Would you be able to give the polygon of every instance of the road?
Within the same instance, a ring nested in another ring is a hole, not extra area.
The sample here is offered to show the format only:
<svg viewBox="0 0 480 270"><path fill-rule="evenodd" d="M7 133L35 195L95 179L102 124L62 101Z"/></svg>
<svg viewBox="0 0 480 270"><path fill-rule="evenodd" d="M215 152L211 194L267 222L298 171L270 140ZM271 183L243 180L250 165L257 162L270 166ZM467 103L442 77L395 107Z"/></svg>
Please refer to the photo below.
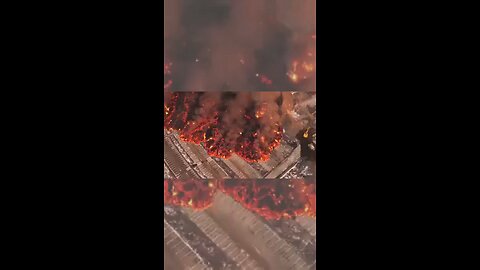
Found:
<svg viewBox="0 0 480 270"><path fill-rule="evenodd" d="M276 270L299 269L316 269L316 226L315 219L308 217L302 217L298 220L269 221L247 210L229 196L219 192L215 195L213 205L205 211L200 212L185 208L165 206L164 212L165 240L166 246L171 252L167 254L171 262L168 269L246 269L269 269Z"/></svg>

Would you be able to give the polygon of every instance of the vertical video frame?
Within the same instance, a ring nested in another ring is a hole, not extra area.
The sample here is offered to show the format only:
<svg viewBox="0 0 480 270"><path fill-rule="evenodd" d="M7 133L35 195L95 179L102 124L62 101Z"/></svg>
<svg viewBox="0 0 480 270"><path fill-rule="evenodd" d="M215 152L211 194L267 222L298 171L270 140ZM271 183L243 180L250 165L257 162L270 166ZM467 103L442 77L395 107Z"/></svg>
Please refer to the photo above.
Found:
<svg viewBox="0 0 480 270"><path fill-rule="evenodd" d="M172 270L191 269L316 269L316 185L317 181L316 74L316 0L251 0L241 1L219 0L164 0L164 138L164 269Z"/></svg>

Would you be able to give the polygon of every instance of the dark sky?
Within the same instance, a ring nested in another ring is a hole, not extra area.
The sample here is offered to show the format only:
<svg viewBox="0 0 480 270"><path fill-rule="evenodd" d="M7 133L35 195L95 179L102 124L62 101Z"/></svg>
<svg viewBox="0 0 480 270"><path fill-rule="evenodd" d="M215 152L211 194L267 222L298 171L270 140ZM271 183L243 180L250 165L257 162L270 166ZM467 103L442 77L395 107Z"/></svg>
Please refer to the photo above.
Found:
<svg viewBox="0 0 480 270"><path fill-rule="evenodd" d="M171 90L207 91L230 90L234 91L249 90L298 90L315 91L315 72L306 72L303 65L315 65L315 0L246 0L242 1L220 0L165 0L165 34L164 38L166 63L172 63L172 73L166 80L173 80ZM291 80L294 73L298 81ZM293 67L294 60L298 62L297 67Z"/></svg>

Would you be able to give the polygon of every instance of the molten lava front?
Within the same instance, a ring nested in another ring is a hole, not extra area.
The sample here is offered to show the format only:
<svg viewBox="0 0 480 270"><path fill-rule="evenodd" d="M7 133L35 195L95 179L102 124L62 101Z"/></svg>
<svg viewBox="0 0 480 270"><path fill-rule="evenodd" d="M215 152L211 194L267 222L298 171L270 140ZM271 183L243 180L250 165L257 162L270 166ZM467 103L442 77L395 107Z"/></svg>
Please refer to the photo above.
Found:
<svg viewBox="0 0 480 270"><path fill-rule="evenodd" d="M164 179L164 203L186 207L190 207L197 210L202 210L212 205L214 193L218 190L230 196L236 201L240 203L243 207L268 219L292 218L304 215L316 217L316 187L315 180L284 180L280 181L266 180L212 180L208 181L192 180L168 180Z"/></svg>
<svg viewBox="0 0 480 270"><path fill-rule="evenodd" d="M210 156L228 158L234 153L249 162L265 161L269 159L271 153L280 143L283 133L283 129L278 121L274 119L273 113L268 109L266 104L253 102L244 109L244 104L239 105L240 115L236 112L232 113L236 108L233 101L240 95L249 95L245 93L223 93L220 99L208 98L206 93L200 92L176 92L167 94L164 104L164 129L173 130L180 132L180 137L183 141L203 145ZM227 121L233 125L226 125Z"/></svg>

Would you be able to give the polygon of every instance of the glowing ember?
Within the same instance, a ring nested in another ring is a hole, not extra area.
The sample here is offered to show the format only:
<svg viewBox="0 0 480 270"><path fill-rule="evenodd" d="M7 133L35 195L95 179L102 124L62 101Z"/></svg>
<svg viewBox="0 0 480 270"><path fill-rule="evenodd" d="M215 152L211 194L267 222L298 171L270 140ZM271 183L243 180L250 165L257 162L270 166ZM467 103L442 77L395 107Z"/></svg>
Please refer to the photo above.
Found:
<svg viewBox="0 0 480 270"><path fill-rule="evenodd" d="M173 64L171 63L166 63L168 64L164 64L164 75L168 75L171 74L171 68Z"/></svg>
<svg viewBox="0 0 480 270"><path fill-rule="evenodd" d="M180 181L164 180L164 202L170 204L181 206L190 207L197 209L204 209L210 206L212 202L213 196L215 192L215 185L212 185L206 181L193 180L189 181Z"/></svg>
<svg viewBox="0 0 480 270"><path fill-rule="evenodd" d="M268 77L264 75L260 75L260 82L266 85L272 85L273 82Z"/></svg>
<svg viewBox="0 0 480 270"><path fill-rule="evenodd" d="M203 144L208 154L215 157L228 158L234 153L249 162L265 161L269 159L271 153L280 143L283 133L283 129L279 123L270 123L272 128L266 129L262 129L264 118L269 119L273 119L268 114L266 104L252 104L251 108L244 112L243 119L236 119L244 124L237 126L240 130L234 131L229 128L224 128L224 113L227 109L224 103L216 102L201 104L201 100L204 93L194 92L171 93L170 99L164 104L164 128L168 130L175 130L180 133L180 137L183 141L198 144ZM199 111L203 111L206 113L199 115L195 114Z"/></svg>
<svg viewBox="0 0 480 270"><path fill-rule="evenodd" d="M193 208L197 210L202 210L208 207L212 204L214 194L219 190L230 196L244 207L268 219L292 218L303 215L316 217L316 185L315 180L309 179L281 180L283 181L267 180L211 180L207 181L191 180L168 180L164 179L164 203Z"/></svg>
<svg viewBox="0 0 480 270"><path fill-rule="evenodd" d="M304 138L308 138L309 136L309 130L310 130L308 127L307 129L304 133L303 136Z"/></svg>
<svg viewBox="0 0 480 270"><path fill-rule="evenodd" d="M291 71L288 72L287 75L293 83L297 83L301 80L304 80L310 78L315 70L315 64L304 61L300 63L299 61L293 61ZM308 56L312 55L312 53L307 53Z"/></svg>
<svg viewBox="0 0 480 270"><path fill-rule="evenodd" d="M311 40L307 42L308 44L304 49L306 50L301 53L296 54L296 58L292 62L290 69L287 75L291 81L291 82L295 83L299 83L304 80L308 79L315 76L316 64L315 65L316 49L316 36L314 33Z"/></svg>
<svg viewBox="0 0 480 270"><path fill-rule="evenodd" d="M283 180L279 181L273 180L252 180L248 181L234 180L226 180L217 182L220 190L227 194L240 203L246 208L268 219L292 218L297 216L306 215L316 217L316 186L314 180L300 179L293 180Z"/></svg>
<svg viewBox="0 0 480 270"><path fill-rule="evenodd" d="M172 80L168 80L167 83L164 84L164 90L168 89L172 86L173 82Z"/></svg>

